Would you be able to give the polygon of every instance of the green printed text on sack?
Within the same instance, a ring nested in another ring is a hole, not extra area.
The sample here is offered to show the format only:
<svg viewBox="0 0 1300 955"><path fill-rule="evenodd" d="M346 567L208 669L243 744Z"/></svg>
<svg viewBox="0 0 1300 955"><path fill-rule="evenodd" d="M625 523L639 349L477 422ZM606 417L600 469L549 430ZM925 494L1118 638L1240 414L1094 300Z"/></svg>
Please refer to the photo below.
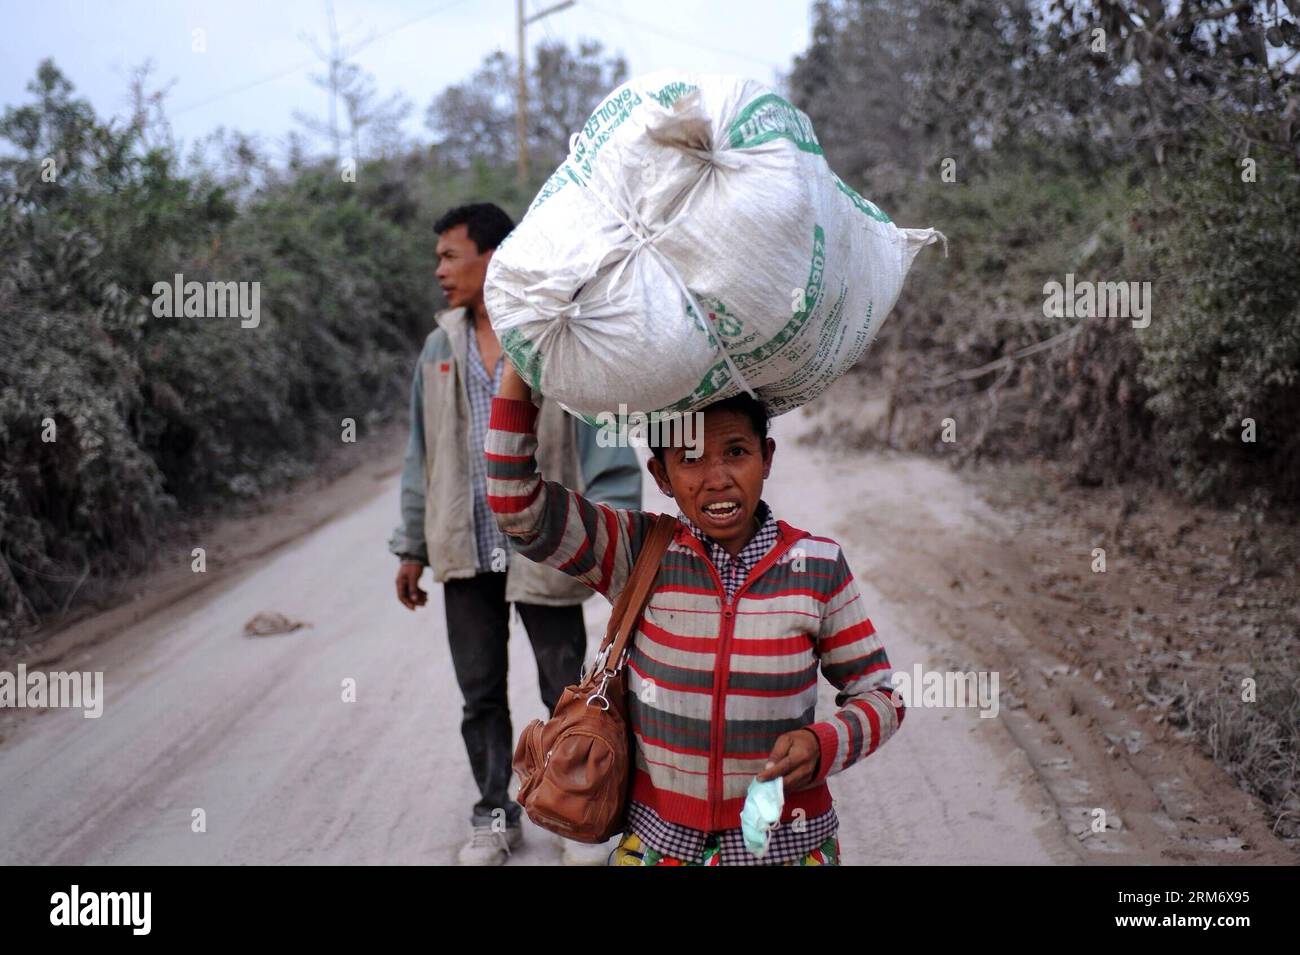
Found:
<svg viewBox="0 0 1300 955"><path fill-rule="evenodd" d="M731 125L728 135L731 148L749 148L777 138L787 138L801 150L819 155L823 153L809 119L803 112L781 97L775 94L766 94L757 98L743 109L739 116Z"/></svg>

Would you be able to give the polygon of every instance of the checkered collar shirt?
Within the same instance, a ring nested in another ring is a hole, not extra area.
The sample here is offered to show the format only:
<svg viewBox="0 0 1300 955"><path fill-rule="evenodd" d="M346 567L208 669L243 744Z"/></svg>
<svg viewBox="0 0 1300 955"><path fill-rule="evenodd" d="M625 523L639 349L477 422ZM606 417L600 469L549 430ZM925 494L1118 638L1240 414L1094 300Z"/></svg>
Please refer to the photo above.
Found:
<svg viewBox="0 0 1300 955"><path fill-rule="evenodd" d="M501 530L487 500L485 452L484 445L490 417L492 400L499 388L504 368L504 353L499 357L493 376L489 378L478 347L474 321L467 323L467 342L468 368L465 375L470 409L469 451L473 520L478 570L482 572L495 570L504 571L505 567L500 559L497 567L493 567L494 550L503 560L511 551L506 535Z"/></svg>
<svg viewBox="0 0 1300 955"><path fill-rule="evenodd" d="M738 828L711 833L676 824L664 819L650 807L631 800L628 809L628 828L639 836L646 845L667 856L696 863L710 845L718 845L723 865L768 865L798 859L810 853L838 831L838 820L833 808L814 818L801 821L797 829L792 822L783 823L771 833L768 850L762 859L757 859L744 845L742 830ZM700 540L718 572L728 601L732 600L752 570L772 548L780 535L776 520L767 504L761 500L755 512L760 528L735 558L679 510L677 518Z"/></svg>
<svg viewBox="0 0 1300 955"><path fill-rule="evenodd" d="M771 549L779 537L777 523L767 503L760 499L754 515L759 526L753 537L734 558L721 544L714 541L679 509L677 517L700 541L719 574L728 601L733 599L750 572Z"/></svg>

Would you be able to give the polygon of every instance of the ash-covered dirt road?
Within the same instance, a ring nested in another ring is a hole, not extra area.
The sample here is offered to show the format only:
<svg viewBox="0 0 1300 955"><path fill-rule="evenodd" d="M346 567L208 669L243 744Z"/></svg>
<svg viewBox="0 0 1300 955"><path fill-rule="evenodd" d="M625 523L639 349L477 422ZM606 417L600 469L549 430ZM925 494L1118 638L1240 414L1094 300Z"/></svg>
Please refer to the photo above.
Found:
<svg viewBox="0 0 1300 955"><path fill-rule="evenodd" d="M104 671L103 717L87 720L75 709L28 714L6 728L0 754L0 864L454 863L476 794L459 735L460 698L447 649L440 587L432 586L429 605L414 614L399 606L392 591L395 562L383 545L397 514L396 477L337 503L338 518L104 640L64 655L55 669ZM1180 824L1133 826L1134 813L1159 816L1148 793L1123 788L1085 731L1073 736L1052 730L1053 715L1003 703L998 718L981 718L977 709L911 708L901 732L876 754L832 780L846 863L959 864L1177 861L1163 850L1186 843ZM917 458L811 450L793 442L809 421L800 412L774 421L778 451L766 498L786 521L844 543L895 668L982 662L961 639L959 618L929 613L922 599L891 603L873 581L916 580L943 552L1006 533L998 517L944 466ZM542 712L529 645L516 619L511 648L511 699L516 731ZM561 840L531 826L509 865L559 865ZM255 638L242 636L244 623L259 612L278 612L311 625L293 634ZM1129 824L1124 829L1089 835L1079 814L1091 806L1103 806ZM591 646L603 631L609 607L598 595L585 604ZM1246 826L1251 809L1227 784L1219 808ZM1216 855L1209 849L1195 861L1252 861L1239 852ZM669 508L647 478L646 509ZM1056 751L1042 752L1037 736L1055 736ZM354 681L356 702L343 701L346 681ZM823 706L833 707L833 689L823 682ZM207 831L192 831L200 809Z"/></svg>

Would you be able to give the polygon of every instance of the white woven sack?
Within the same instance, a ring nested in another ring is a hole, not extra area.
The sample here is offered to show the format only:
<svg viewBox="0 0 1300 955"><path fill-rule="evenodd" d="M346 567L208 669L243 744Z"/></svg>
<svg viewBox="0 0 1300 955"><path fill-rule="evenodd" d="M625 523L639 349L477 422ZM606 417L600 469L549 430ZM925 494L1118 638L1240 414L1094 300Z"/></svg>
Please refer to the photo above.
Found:
<svg viewBox="0 0 1300 955"><path fill-rule="evenodd" d="M515 365L533 386L590 422L624 404L631 411L689 411L744 390L759 396L776 415L813 400L859 359L898 297L905 276L919 249L944 236L932 229L898 229L879 208L856 193L828 167L807 116L760 83L732 76L661 71L633 79L610 94L571 141L570 155L538 193L524 217L495 253L487 273L485 300L494 328Z"/></svg>

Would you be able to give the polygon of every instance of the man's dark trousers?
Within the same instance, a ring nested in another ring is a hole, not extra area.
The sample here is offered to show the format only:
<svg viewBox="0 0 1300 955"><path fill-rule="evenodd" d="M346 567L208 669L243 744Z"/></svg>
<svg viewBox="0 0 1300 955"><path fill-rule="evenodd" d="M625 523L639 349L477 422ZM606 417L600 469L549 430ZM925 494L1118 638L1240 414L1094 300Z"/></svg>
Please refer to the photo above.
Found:
<svg viewBox="0 0 1300 955"><path fill-rule="evenodd" d="M514 746L507 693L509 606L505 599L506 573L485 572L469 578L444 581L444 602L453 666L464 701L461 730L480 797L472 812L472 824L492 823L494 809L504 809L509 822L515 823L523 809L508 795ZM541 696L549 716L566 686L579 680L587 646L582 605L556 606L516 603L537 660Z"/></svg>

